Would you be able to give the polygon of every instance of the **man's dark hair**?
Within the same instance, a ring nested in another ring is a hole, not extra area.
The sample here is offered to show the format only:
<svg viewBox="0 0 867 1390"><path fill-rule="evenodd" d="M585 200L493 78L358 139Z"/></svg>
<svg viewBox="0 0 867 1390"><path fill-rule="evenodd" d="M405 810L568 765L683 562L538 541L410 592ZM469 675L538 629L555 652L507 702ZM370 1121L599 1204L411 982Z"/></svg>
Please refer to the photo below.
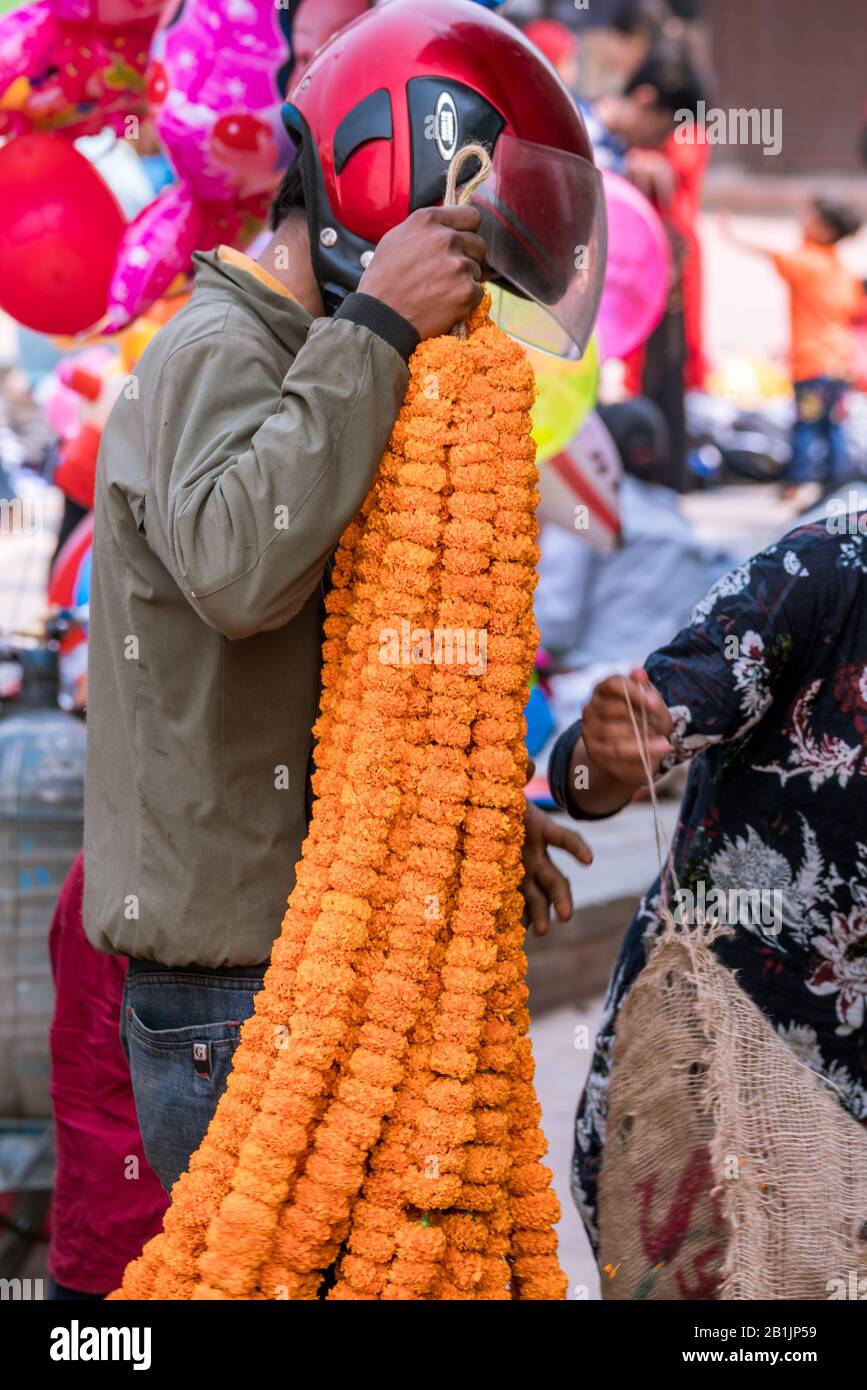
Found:
<svg viewBox="0 0 867 1390"><path fill-rule="evenodd" d="M275 232L294 209L306 207L301 167L300 154L294 158L284 174L270 208L269 221L271 230Z"/></svg>
<svg viewBox="0 0 867 1390"><path fill-rule="evenodd" d="M834 243L853 235L858 231L862 223L862 219L852 206L818 196L812 202L818 216L831 232Z"/></svg>
<svg viewBox="0 0 867 1390"><path fill-rule="evenodd" d="M670 9L665 0L615 0L608 19L608 25L620 33L628 36L644 34L650 39L655 40L660 36L666 21L670 16Z"/></svg>
<svg viewBox="0 0 867 1390"><path fill-rule="evenodd" d="M630 79L625 89L626 95L643 86L653 87L657 93L656 108L674 113L681 110L688 110L696 117L699 103L706 96L704 85L690 54L688 46L681 38L663 38L655 43Z"/></svg>

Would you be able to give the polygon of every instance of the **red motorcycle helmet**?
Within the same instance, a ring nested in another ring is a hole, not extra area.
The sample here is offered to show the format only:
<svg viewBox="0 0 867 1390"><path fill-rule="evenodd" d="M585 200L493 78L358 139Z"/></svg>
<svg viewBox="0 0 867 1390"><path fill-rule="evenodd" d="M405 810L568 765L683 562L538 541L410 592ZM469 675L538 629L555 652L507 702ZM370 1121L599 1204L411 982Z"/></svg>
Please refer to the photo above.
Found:
<svg viewBox="0 0 867 1390"><path fill-rule="evenodd" d="M417 208L442 203L450 160L462 145L481 142L491 153L493 172L470 199L480 212L491 279L522 297L500 296L501 311L507 301L518 308L517 323L500 311L502 325L532 345L564 353L563 332L552 335L547 317L543 342L527 300L542 306L568 336L570 350L582 353L592 330L604 280L606 233L604 194L585 127L572 97L548 61L512 25L471 0L389 0L351 23L320 50L291 92L282 114L301 161L314 268L330 311L356 286L380 238ZM468 160L462 176L469 179L477 166Z"/></svg>

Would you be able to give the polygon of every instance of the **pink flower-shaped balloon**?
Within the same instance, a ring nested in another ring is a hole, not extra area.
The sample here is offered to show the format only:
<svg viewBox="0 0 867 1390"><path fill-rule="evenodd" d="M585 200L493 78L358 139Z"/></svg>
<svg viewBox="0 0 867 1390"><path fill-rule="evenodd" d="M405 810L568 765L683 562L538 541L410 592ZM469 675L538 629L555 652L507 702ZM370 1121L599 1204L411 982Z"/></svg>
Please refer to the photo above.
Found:
<svg viewBox="0 0 867 1390"><path fill-rule="evenodd" d="M205 222L203 211L188 184L176 184L167 188L130 223L122 239L114 273L110 285L106 331L114 332L130 323L163 293L175 277L189 266L192 252L202 244Z"/></svg>
<svg viewBox="0 0 867 1390"><path fill-rule="evenodd" d="M293 153L279 114L292 68L291 26L298 0L279 6L272 0L182 0L164 11L152 43L147 78L148 102L162 144L178 177L178 184L162 193L127 229L109 297L109 320L114 329L128 323L168 288L175 276L188 267L192 248L208 249L220 241L249 241L263 221L270 198Z"/></svg>
<svg viewBox="0 0 867 1390"><path fill-rule="evenodd" d="M106 124L121 132L128 117L145 114L144 77L150 40L161 0L43 0L0 19L0 137L36 131L62 133L70 138L99 132Z"/></svg>
<svg viewBox="0 0 867 1390"><path fill-rule="evenodd" d="M151 46L148 90L159 136L179 177L189 183L199 200L218 200L271 191L289 159L289 143L279 115L292 62L291 21L295 6L284 8L268 0L184 0L172 11L165 14Z"/></svg>

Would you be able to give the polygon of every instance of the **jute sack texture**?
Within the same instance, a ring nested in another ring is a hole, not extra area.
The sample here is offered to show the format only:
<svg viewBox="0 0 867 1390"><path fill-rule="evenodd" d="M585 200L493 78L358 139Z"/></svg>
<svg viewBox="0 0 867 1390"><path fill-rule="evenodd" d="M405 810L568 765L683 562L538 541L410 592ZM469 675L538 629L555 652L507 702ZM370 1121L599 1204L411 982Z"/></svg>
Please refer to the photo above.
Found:
<svg viewBox="0 0 867 1390"><path fill-rule="evenodd" d="M815 1073L801 1063L711 950L718 928L694 927L686 931L667 925L618 1015L609 1094L608 1132L599 1193L600 1260L604 1299L626 1299L825 1300L867 1278L867 1135Z"/></svg>

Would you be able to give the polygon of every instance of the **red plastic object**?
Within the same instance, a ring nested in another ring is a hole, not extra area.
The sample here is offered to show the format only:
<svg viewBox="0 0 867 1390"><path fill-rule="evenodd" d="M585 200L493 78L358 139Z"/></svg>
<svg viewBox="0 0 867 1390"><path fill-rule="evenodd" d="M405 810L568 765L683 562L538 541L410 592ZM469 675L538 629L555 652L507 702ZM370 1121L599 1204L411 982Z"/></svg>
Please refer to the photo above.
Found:
<svg viewBox="0 0 867 1390"><path fill-rule="evenodd" d="M37 331L58 334L75 334L91 328L105 313L110 278L125 225L123 215L111 191L90 163L67 140L34 132L11 141L0 150L0 306L17 321Z"/></svg>

